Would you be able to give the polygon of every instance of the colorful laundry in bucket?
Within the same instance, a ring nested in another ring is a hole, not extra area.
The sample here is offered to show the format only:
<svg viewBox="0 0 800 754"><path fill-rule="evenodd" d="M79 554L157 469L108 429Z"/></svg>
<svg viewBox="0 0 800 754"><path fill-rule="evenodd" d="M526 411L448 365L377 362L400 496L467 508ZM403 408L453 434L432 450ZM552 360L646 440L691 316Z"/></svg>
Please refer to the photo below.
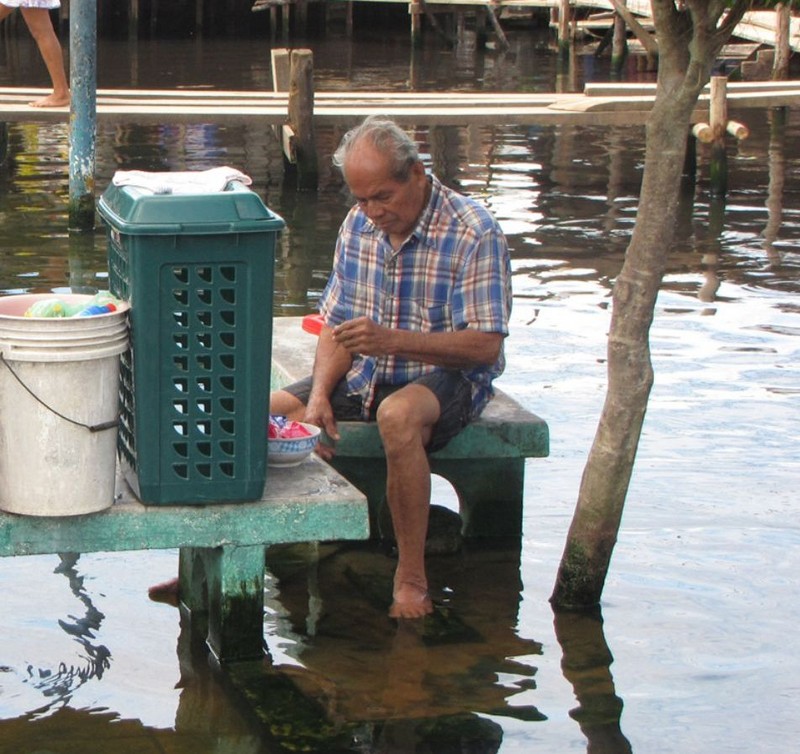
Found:
<svg viewBox="0 0 800 754"><path fill-rule="evenodd" d="M287 419L285 416L277 415L269 415L268 439L294 439L307 437L311 436L311 432L301 423L296 421Z"/></svg>
<svg viewBox="0 0 800 754"><path fill-rule="evenodd" d="M117 311L121 302L107 291L100 291L91 298L78 302L68 302L56 297L38 300L31 305L24 313L24 317L45 318L63 318L92 316Z"/></svg>

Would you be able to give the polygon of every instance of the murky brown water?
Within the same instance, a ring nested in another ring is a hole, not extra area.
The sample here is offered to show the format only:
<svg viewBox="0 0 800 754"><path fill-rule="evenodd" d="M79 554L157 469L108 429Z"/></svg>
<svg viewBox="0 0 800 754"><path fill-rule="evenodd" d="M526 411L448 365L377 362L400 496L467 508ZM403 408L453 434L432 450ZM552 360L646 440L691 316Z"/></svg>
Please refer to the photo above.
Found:
<svg viewBox="0 0 800 754"><path fill-rule="evenodd" d="M797 496L800 189L799 112L790 112L780 129L766 112L736 114L752 129L751 139L729 148L730 190L725 202L709 200L705 154L678 235L651 334L657 379L600 617L554 617L547 603L605 389L605 343L611 291L635 217L644 141L640 128L505 127L416 131L437 172L485 200L502 222L513 248L515 299L504 389L550 422L551 458L528 461L523 546L467 549L460 556L436 558L430 571L443 606L424 628L400 630L384 616L392 559L367 545L272 551L265 635L277 670L242 668L226 680L211 672L201 648L188 646L175 611L146 601L146 586L175 573L176 553L92 554L72 563L41 556L1 561L0 752L271 752L306 746L324 751L395 752L746 752L791 750L800 728L796 705L798 664L796 575L800 567ZM268 132L252 127L102 125L98 139L98 185L103 188L117 169L182 170L229 163L251 174L256 189L289 224L281 243L274 307L278 316L308 312L321 289L346 200L331 180L317 196L282 190L280 155ZM0 290L5 293L106 287L104 232L77 236L66 233L67 149L65 127L30 123L10 126L11 158L0 170ZM267 43L174 42L102 45L99 85L267 87L270 79ZM427 51L414 74L425 88L554 89L558 73L545 46L517 33L510 55L478 57L469 49ZM363 39L352 49L342 39L315 43L318 88L407 88L411 73L406 43ZM0 64L0 85L37 82L36 55L24 44ZM449 502L449 491L439 484L437 498ZM584 59L576 81L593 67Z"/></svg>

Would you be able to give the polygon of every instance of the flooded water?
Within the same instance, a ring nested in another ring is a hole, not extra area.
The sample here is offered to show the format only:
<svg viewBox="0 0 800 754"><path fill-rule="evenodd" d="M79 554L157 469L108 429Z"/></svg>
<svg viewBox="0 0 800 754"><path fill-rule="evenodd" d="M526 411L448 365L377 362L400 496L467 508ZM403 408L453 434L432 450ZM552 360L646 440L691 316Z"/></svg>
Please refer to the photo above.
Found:
<svg viewBox="0 0 800 754"><path fill-rule="evenodd" d="M485 201L498 216L512 246L515 299L502 388L551 425L551 457L528 461L522 546L494 543L431 560L431 582L442 608L422 626L398 627L385 616L392 559L367 543L274 548L269 554L265 632L271 660L218 674L181 628L178 612L147 600L146 587L176 573L176 552L25 557L1 560L0 753L99 752L252 754L302 750L328 752L673 753L790 751L800 733L797 574L800 570L797 485L800 405L800 155L800 111L731 114L752 129L748 141L729 144L729 191L725 200L709 198L707 155L700 149L697 183L687 196L651 334L656 380L600 614L555 617L548 602L605 390L605 346L612 286L636 217L644 147L642 129L551 126L414 130L428 161L443 178ZM241 168L288 227L280 242L273 310L280 317L310 312L327 276L335 234L348 202L331 175L316 196L283 189L282 160L268 129L249 125L143 126L103 122L98 133L98 190L102 192L116 169L183 170L226 164ZM105 233L67 233L67 127L32 123L9 125L10 156L0 170L0 293L80 291L106 287ZM412 65L406 39L331 39L313 43L318 89L462 88L551 91L565 82L542 38L515 31L510 53L479 55L469 44L448 52L433 44ZM99 86L266 88L271 80L268 42L103 42L99 57ZM23 36L0 62L0 84L45 84L34 50ZM583 57L566 80L608 77L597 62ZM439 482L436 500L452 506L452 492Z"/></svg>

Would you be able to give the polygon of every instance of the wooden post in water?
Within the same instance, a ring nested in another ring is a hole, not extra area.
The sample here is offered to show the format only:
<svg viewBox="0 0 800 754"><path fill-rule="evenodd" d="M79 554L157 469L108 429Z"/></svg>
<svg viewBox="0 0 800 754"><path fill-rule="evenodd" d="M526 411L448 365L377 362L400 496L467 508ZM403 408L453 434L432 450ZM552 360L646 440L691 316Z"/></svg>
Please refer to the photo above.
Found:
<svg viewBox="0 0 800 754"><path fill-rule="evenodd" d="M411 0L409 7L409 12L411 16L411 41L412 47L420 47L422 43L422 34L421 30L422 24L422 15L423 11L422 0Z"/></svg>
<svg viewBox="0 0 800 754"><path fill-rule="evenodd" d="M776 16L776 28L775 51L771 78L774 80L784 80L788 79L789 67L789 61L791 53L790 44L790 9L788 3L778 3L775 10Z"/></svg>
<svg viewBox="0 0 800 754"><path fill-rule="evenodd" d="M498 40L498 48L504 50L508 49L510 45L497 16L494 6L497 4L497 0L492 0L492 2L487 5L487 14Z"/></svg>
<svg viewBox="0 0 800 754"><path fill-rule="evenodd" d="M297 190L316 190L318 185L318 169L313 120L314 96L313 73L313 54L311 50L292 50L291 59L289 97L288 109L289 125L293 132L292 149L295 159L297 174Z"/></svg>
<svg viewBox="0 0 800 754"><path fill-rule="evenodd" d="M2 165L6 160L8 156L9 138L8 122L0 122L0 165Z"/></svg>
<svg viewBox="0 0 800 754"><path fill-rule="evenodd" d="M75 230L88 230L94 227L95 215L96 106L97 16L97 0L83 0L70 9L70 80L71 96L69 132L69 228Z"/></svg>
<svg viewBox="0 0 800 754"><path fill-rule="evenodd" d="M628 52L627 37L625 19L617 12L614 17L612 46L611 63L611 70L618 74L622 68ZM623 4L627 4L627 0L622 0Z"/></svg>
<svg viewBox="0 0 800 754"><path fill-rule="evenodd" d="M727 158L725 146L725 137L727 122L727 101L726 97L727 79L723 76L712 76L710 84L710 101L709 112L711 135L710 186L712 196L725 196L727 189Z"/></svg>
<svg viewBox="0 0 800 754"><path fill-rule="evenodd" d="M782 223L784 186L786 165L785 164L786 147L785 140L787 113L787 107L771 109L768 114L770 129L770 135L768 151L769 179L766 206L769 215L763 231L764 247L769 261L772 265L779 266L782 262L780 253L774 246Z"/></svg>
<svg viewBox="0 0 800 754"><path fill-rule="evenodd" d="M204 7L204 0L195 0L195 31L198 37L202 37L203 33Z"/></svg>
<svg viewBox="0 0 800 754"><path fill-rule="evenodd" d="M139 16L139 0L129 0L128 17L128 36L130 40L134 40L138 38Z"/></svg>
<svg viewBox="0 0 800 754"><path fill-rule="evenodd" d="M569 0L559 0L558 15L558 48L559 54L565 57L568 55L570 47L570 4Z"/></svg>

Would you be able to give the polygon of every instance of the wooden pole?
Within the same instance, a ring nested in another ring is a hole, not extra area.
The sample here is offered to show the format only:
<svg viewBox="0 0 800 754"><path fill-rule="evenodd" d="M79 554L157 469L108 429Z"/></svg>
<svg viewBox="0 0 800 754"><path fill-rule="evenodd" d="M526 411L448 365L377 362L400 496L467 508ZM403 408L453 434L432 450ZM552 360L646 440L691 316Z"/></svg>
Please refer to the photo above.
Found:
<svg viewBox="0 0 800 754"><path fill-rule="evenodd" d="M294 135L294 151L297 168L297 189L302 190L316 190L318 185L318 170L315 137L313 123L314 92L313 79L313 52L306 50L292 50L291 57L289 100L288 110L289 118L289 125Z"/></svg>
<svg viewBox="0 0 800 754"><path fill-rule="evenodd" d="M646 52L647 63L649 71L655 67L655 62L658 56L658 47L655 38L651 35L643 28L634 15L627 7L624 0L610 0L615 10L624 20L633 33L642 44Z"/></svg>
<svg viewBox="0 0 800 754"><path fill-rule="evenodd" d="M96 109L97 13L97 0L83 0L70 9L70 83L71 95L69 131L69 228L75 230L89 230L94 228L95 215Z"/></svg>
<svg viewBox="0 0 800 754"><path fill-rule="evenodd" d="M498 44L499 48L504 50L509 48L509 43L507 38L496 14L494 6L497 0L492 0L492 2L487 4L486 8L487 14L498 40Z"/></svg>
<svg viewBox="0 0 800 754"><path fill-rule="evenodd" d="M725 146L725 136L728 119L727 114L727 101L726 97L727 79L723 76L712 76L710 84L710 109L709 113L712 136L711 147L710 176L711 192L712 196L724 196L727 192L727 179L728 175L727 156Z"/></svg>
<svg viewBox="0 0 800 754"><path fill-rule="evenodd" d="M569 0L559 0L558 15L558 50L560 55L566 56L570 48L570 5Z"/></svg>
<svg viewBox="0 0 800 754"><path fill-rule="evenodd" d="M0 122L0 165L4 164L8 156L9 140L9 131L7 122Z"/></svg>
<svg viewBox="0 0 800 754"><path fill-rule="evenodd" d="M791 53L790 46L790 9L788 3L778 3L775 10L776 16L776 27L775 50L771 80L784 80L788 79L789 67L789 61Z"/></svg>
<svg viewBox="0 0 800 754"><path fill-rule="evenodd" d="M305 37L308 30L308 0L295 0L295 34L301 37Z"/></svg>
<svg viewBox="0 0 800 754"><path fill-rule="evenodd" d="M775 249L774 243L777 239L782 224L784 187L785 181L785 146L786 108L775 108L769 111L770 137L768 151L769 177L767 202L768 218L763 233L765 251L771 264L779 266L782 260L779 251Z"/></svg>
<svg viewBox="0 0 800 754"><path fill-rule="evenodd" d="M686 151L684 157L684 164L682 177L693 186L696 182L697 162L697 147L695 135L691 132L687 137Z"/></svg>
<svg viewBox="0 0 800 754"><path fill-rule="evenodd" d="M411 16L411 41L412 47L420 47L422 43L422 36L421 32L422 16L423 11L422 7L421 0L411 0L409 7L409 12Z"/></svg>
<svg viewBox="0 0 800 754"><path fill-rule="evenodd" d="M476 40L475 44L477 49L485 49L488 39L486 13L477 12L475 20L475 34Z"/></svg>
<svg viewBox="0 0 800 754"><path fill-rule="evenodd" d="M611 70L618 74L622 68L628 52L626 29L626 25L624 20L620 14L616 13L614 17L611 64ZM623 0L624 4L628 0Z"/></svg>
<svg viewBox="0 0 800 754"><path fill-rule="evenodd" d="M288 92L290 80L290 51L285 48L275 48L271 50L271 58L273 89L276 92Z"/></svg>
<svg viewBox="0 0 800 754"><path fill-rule="evenodd" d="M128 25L128 35L131 40L138 38L139 18L140 13L139 0L129 0Z"/></svg>

